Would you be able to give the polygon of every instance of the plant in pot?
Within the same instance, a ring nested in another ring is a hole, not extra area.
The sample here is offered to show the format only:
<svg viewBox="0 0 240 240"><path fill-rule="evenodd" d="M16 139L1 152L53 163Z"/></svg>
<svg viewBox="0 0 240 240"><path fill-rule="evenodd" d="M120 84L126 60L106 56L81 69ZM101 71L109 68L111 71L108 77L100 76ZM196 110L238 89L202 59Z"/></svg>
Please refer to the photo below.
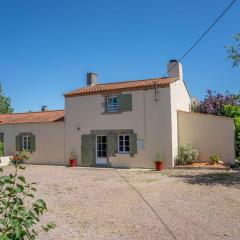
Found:
<svg viewBox="0 0 240 240"><path fill-rule="evenodd" d="M76 167L77 165L77 160L75 152L72 151L70 154L69 163L70 167Z"/></svg>
<svg viewBox="0 0 240 240"><path fill-rule="evenodd" d="M156 170L161 171L163 168L163 161L162 156L159 152L156 156L155 160L155 164Z"/></svg>

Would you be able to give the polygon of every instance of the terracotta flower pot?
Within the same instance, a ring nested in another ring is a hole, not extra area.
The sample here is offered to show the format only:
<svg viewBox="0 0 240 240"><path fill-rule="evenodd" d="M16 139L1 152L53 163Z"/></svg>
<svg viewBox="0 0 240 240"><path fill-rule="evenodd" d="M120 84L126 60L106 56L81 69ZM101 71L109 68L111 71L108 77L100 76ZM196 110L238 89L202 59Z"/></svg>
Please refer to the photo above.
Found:
<svg viewBox="0 0 240 240"><path fill-rule="evenodd" d="M77 165L77 160L75 159L69 159L69 163L70 167L76 167Z"/></svg>
<svg viewBox="0 0 240 240"><path fill-rule="evenodd" d="M159 171L163 170L163 163L161 162L155 162L155 166L157 171Z"/></svg>

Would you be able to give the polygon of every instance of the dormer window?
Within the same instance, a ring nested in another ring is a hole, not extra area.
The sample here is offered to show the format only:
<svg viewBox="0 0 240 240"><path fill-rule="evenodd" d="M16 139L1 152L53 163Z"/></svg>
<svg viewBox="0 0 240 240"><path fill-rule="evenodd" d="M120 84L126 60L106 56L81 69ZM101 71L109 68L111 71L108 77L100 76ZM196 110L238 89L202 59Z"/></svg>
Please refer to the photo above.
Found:
<svg viewBox="0 0 240 240"><path fill-rule="evenodd" d="M118 112L118 96L108 96L106 100L106 111L111 113L112 112Z"/></svg>

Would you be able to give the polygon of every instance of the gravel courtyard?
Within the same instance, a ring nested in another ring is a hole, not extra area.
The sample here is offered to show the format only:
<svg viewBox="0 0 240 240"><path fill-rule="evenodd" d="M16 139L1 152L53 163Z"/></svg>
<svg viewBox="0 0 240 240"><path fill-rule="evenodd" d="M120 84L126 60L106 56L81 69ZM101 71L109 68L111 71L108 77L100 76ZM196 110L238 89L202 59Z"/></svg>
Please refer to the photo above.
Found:
<svg viewBox="0 0 240 240"><path fill-rule="evenodd" d="M43 222L52 221L56 223L57 227L47 235L41 235L39 240L64 240L69 239L73 240L88 239L110 240L114 239L119 240L153 239L206 240L224 239L233 240L240 239L240 172L230 172L177 170L160 172L141 170L86 168L73 168L46 166L28 166L24 174L28 180L37 182L38 196L46 200L49 209L47 214L42 218Z"/></svg>

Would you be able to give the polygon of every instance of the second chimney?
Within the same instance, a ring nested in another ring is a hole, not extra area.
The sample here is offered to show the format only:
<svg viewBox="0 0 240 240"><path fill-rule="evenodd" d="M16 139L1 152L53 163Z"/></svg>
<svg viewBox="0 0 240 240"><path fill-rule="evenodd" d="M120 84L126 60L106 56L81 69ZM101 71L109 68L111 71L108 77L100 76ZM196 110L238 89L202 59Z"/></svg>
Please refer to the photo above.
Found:
<svg viewBox="0 0 240 240"><path fill-rule="evenodd" d="M182 64L178 61L174 59L172 60L170 60L167 66L168 76L171 77L180 77L178 78L183 79L183 77Z"/></svg>
<svg viewBox="0 0 240 240"><path fill-rule="evenodd" d="M87 86L92 86L96 85L97 81L97 74L93 73L87 73Z"/></svg>

